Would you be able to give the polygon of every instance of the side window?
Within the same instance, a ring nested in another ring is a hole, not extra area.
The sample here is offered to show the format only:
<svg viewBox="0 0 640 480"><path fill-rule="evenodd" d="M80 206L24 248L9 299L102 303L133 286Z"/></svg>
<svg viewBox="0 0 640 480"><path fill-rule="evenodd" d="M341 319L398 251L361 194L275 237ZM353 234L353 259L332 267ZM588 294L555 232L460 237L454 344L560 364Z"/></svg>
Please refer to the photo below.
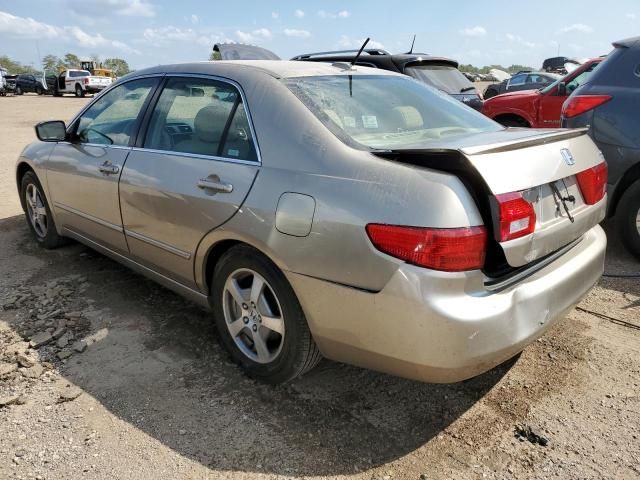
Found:
<svg viewBox="0 0 640 480"><path fill-rule="evenodd" d="M533 74L529 75L528 76L526 82L527 83L541 83L545 81L545 79L539 75Z"/></svg>
<svg viewBox="0 0 640 480"><path fill-rule="evenodd" d="M512 86L522 85L525 83L526 75L524 74L520 74L512 77L509 81L509 85Z"/></svg>
<svg viewBox="0 0 640 480"><path fill-rule="evenodd" d="M138 117L146 99L157 82L156 78L147 78L128 82L117 87L102 96L85 111L78 122L76 132L80 142L97 144L127 146L136 126Z"/></svg>
<svg viewBox="0 0 640 480"><path fill-rule="evenodd" d="M257 157L245 109L240 94L234 86L216 80L193 78L170 78L160 96L152 116L143 146L150 149L256 161Z"/></svg>

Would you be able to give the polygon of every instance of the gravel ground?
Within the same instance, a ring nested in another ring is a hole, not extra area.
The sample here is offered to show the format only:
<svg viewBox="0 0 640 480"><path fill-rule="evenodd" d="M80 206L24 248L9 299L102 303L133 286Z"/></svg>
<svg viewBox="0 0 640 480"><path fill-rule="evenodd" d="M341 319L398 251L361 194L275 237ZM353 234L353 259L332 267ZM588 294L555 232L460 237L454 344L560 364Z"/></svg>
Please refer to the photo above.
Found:
<svg viewBox="0 0 640 480"><path fill-rule="evenodd" d="M41 119L71 117L86 100L29 96L1 98L3 146L0 156L0 478L73 479L301 478L416 479L482 478L517 479L640 479L640 282L636 279L604 278L581 304L543 338L526 349L519 357L475 379L452 385L422 384L327 361L296 383L275 387L260 385L244 377L229 360L219 345L208 313L77 243L49 252L33 243L19 209L13 178L13 164L22 146L33 139L32 125ZM611 273L640 272L640 264L627 256L616 242L610 242L607 270Z"/></svg>

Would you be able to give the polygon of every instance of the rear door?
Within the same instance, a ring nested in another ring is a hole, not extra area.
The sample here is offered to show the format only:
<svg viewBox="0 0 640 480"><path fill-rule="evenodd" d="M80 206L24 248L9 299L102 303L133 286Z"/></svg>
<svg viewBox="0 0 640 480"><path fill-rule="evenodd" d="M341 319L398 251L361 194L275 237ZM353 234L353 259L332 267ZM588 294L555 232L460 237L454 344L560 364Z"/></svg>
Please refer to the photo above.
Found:
<svg viewBox="0 0 640 480"><path fill-rule="evenodd" d="M197 246L206 233L222 225L237 212L247 195L258 172L260 161L246 104L237 84L219 78L188 76L168 76L154 108L148 112L146 135L139 139L128 159L120 181L120 193L123 224L131 255L141 263L188 286L195 286L193 262Z"/></svg>
<svg viewBox="0 0 640 480"><path fill-rule="evenodd" d="M47 181L52 197L57 222L63 227L80 234L121 253L127 253L127 246L122 227L118 194L118 182L121 172L131 148L129 144L135 133L139 118L146 102L159 79L154 77L129 81L115 88L91 104L70 127L74 138L73 142L59 142L54 148L47 163Z"/></svg>

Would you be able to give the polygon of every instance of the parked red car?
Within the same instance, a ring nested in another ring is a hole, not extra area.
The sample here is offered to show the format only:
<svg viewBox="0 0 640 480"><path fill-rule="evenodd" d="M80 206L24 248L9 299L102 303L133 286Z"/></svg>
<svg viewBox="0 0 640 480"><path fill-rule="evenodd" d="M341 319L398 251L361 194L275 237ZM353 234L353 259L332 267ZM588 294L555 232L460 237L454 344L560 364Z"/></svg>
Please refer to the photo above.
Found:
<svg viewBox="0 0 640 480"><path fill-rule="evenodd" d="M560 127L561 107L568 96L579 86L584 83L603 58L596 58L590 60L552 84L540 90L526 90L503 94L490 98L484 102L482 110L485 115L506 126L515 127L550 128Z"/></svg>

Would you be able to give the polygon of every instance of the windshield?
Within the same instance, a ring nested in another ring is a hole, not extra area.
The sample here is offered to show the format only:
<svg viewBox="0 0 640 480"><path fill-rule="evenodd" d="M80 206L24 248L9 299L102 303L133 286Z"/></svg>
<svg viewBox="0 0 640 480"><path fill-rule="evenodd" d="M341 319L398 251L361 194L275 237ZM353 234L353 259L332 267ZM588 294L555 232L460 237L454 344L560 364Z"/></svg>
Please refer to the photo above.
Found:
<svg viewBox="0 0 640 480"><path fill-rule="evenodd" d="M585 70L581 73L574 77L571 81L567 83L567 92L569 93L576 89L579 86L587 82L591 74L600 63L601 62L594 62ZM542 93L547 93L554 89L559 83L563 82L567 82L568 77L574 74L572 73L560 78L551 84L544 88L539 90Z"/></svg>
<svg viewBox="0 0 640 480"><path fill-rule="evenodd" d="M405 73L421 81L433 86L438 89L450 94L464 93L468 91L470 92L474 90L473 84L456 68L449 65L424 64L407 67Z"/></svg>
<svg viewBox="0 0 640 480"><path fill-rule="evenodd" d="M466 135L472 133L502 130L501 126L453 98L422 83L403 76L336 75L330 76L291 78L284 81L287 86L311 111L330 130L346 143L359 145L374 149L395 150L399 149L420 148L445 137Z"/></svg>

